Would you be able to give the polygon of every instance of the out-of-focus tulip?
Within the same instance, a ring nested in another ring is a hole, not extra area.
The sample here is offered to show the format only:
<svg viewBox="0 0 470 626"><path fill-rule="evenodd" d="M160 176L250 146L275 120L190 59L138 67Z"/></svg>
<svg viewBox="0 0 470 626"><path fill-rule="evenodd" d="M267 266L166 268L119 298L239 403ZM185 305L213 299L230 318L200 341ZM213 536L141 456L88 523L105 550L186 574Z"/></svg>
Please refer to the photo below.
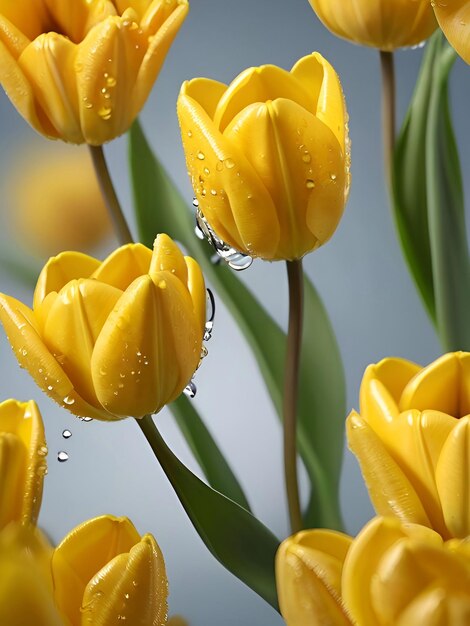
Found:
<svg viewBox="0 0 470 626"><path fill-rule="evenodd" d="M162 553L151 534L141 537L128 519L103 516L83 523L72 531L54 551L52 559L52 572L56 605L68 624L75 626L91 623L95 626L111 626L121 621L137 626L163 626L167 619L167 601L168 585Z"/></svg>
<svg viewBox="0 0 470 626"><path fill-rule="evenodd" d="M44 0L32 3L25 0L0 0L0 81L9 97L21 115L39 132L51 138L59 138L69 142L99 145L116 137L127 130L143 106L173 41L188 11L188 0L71 0L65 3L54 0Z"/></svg>
<svg viewBox="0 0 470 626"><path fill-rule="evenodd" d="M189 626L187 621L182 617L178 615L173 615L175 616L172 616L168 619L167 626Z"/></svg>
<svg viewBox="0 0 470 626"><path fill-rule="evenodd" d="M375 510L382 515L395 515L403 521L419 523L434 529L444 537L465 537L470 534L470 500L467 495L470 489L470 354L460 352L447 354L424 368L405 360L389 358L367 368L361 385L360 396L360 415L353 411L346 422L349 447L358 458Z"/></svg>
<svg viewBox="0 0 470 626"><path fill-rule="evenodd" d="M346 107L339 79L331 65L317 52L298 60L290 72L271 65L248 69L240 74L229 86L209 79L197 78L183 84L177 106L187 164L201 212L218 237L240 252L269 260L297 259L326 242L332 236L342 215L349 187L349 144Z"/></svg>
<svg viewBox="0 0 470 626"><path fill-rule="evenodd" d="M451 540L445 543L437 533L425 527L413 524L402 524L398 519L378 517L368 523L354 540L340 533L319 530L303 531L281 543L276 559L276 576L280 608L288 626L427 626L464 626L470 622L470 549L468 541Z"/></svg>
<svg viewBox="0 0 470 626"><path fill-rule="evenodd" d="M319 18L328 29L338 36L359 44L373 47L385 51L392 51L400 47L416 45L428 38L437 27L430 0L309 0L311 6Z"/></svg>
<svg viewBox="0 0 470 626"><path fill-rule="evenodd" d="M14 161L14 168L9 172L8 189L9 214L15 228L15 234L20 245L42 257L47 258L65 249L84 251L90 251L111 233L111 224L89 155L85 148L60 147L47 144L43 150L32 149L17 155Z"/></svg>
<svg viewBox="0 0 470 626"><path fill-rule="evenodd" d="M0 404L0 530L12 521L24 524L35 524L38 516L42 498L43 480L47 468L46 461L47 450L42 419L35 401L24 403L14 400L8 400Z"/></svg>
<svg viewBox="0 0 470 626"><path fill-rule="evenodd" d="M191 257L184 257L174 242L167 235L158 235L153 252L141 244L129 244L118 249L103 262L81 253L66 252L49 260L40 275L34 294L33 310L10 296L0 295L0 318L19 363L28 370L40 387L57 402L76 415L105 420L115 420L128 416L139 417L158 411L182 392L197 367L200 359L205 320L206 295L203 276L198 264Z"/></svg>
<svg viewBox="0 0 470 626"><path fill-rule="evenodd" d="M447 2L443 2L438 0L432 0L431 2L438 22L450 44L465 61L470 65L470 5L468 0L451 0Z"/></svg>

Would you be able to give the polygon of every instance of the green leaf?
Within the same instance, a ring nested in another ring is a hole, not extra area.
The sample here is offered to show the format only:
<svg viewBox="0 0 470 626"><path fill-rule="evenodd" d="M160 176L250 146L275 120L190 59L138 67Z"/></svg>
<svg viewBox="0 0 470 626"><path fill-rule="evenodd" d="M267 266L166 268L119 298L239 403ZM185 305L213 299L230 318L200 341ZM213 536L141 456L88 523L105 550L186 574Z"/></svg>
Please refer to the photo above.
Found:
<svg viewBox="0 0 470 626"><path fill-rule="evenodd" d="M429 106L426 140L426 184L428 207L429 232L432 260L437 321L442 343L446 350L470 350L470 325L469 321L470 301L470 263L466 233L463 189L459 159L449 108L448 87L449 74L457 54L440 36L438 50L434 65L432 89Z"/></svg>
<svg viewBox="0 0 470 626"><path fill-rule="evenodd" d="M284 332L231 269L222 264L214 264L210 261L214 251L206 242L201 242L194 234L194 221L186 203L151 150L137 122L131 128L131 165L137 213L148 212L147 216L139 221L152 229L152 239L157 232L165 232L182 243L193 257L201 264L206 279L210 281L234 317L252 349L279 416L282 416L282 398L286 337ZM345 384L341 358L330 322L319 297L309 280L305 279L304 327L299 400L298 431L299 449L312 485L312 497L305 517L310 525L342 529L342 524L339 509L338 491L344 436L345 408ZM154 202L153 208L137 189L145 189ZM145 160L152 161L143 168L140 164Z"/></svg>
<svg viewBox="0 0 470 626"><path fill-rule="evenodd" d="M437 32L428 42L416 88L395 151L393 167L393 191L395 215L402 246L412 274L427 309L436 327L445 350L470 350L470 325L467 320L470 301L470 266L466 236L463 194L459 160L449 109L448 88L449 74L456 56L454 51L443 40L442 33Z"/></svg>
<svg viewBox="0 0 470 626"><path fill-rule="evenodd" d="M275 557L279 544L277 538L258 520L245 509L208 486L183 465L166 444L156 428L151 416L136 421L144 433L156 456L193 525L209 550L225 567L257 593L278 611L278 607L274 568Z"/></svg>
<svg viewBox="0 0 470 626"><path fill-rule="evenodd" d="M179 427L195 458L212 488L220 492L250 512L250 506L240 485L214 440L211 434L191 402L182 394L178 399L173 402L169 407L173 414Z"/></svg>

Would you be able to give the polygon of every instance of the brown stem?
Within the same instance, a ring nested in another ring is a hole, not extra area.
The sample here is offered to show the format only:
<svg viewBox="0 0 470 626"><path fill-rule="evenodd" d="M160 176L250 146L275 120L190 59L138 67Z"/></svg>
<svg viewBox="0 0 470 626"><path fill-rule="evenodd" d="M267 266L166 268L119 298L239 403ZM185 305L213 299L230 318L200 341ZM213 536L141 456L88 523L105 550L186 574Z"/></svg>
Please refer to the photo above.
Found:
<svg viewBox="0 0 470 626"><path fill-rule="evenodd" d="M382 82L382 115L383 137L384 163L388 184L391 185L391 171L395 139L395 80L394 59L393 52L380 51Z"/></svg>
<svg viewBox="0 0 470 626"><path fill-rule="evenodd" d="M121 245L127 244L133 242L133 238L116 194L106 162L102 146L93 146L89 145L90 152L100 188L106 203L110 217L111 217L116 234Z"/></svg>
<svg viewBox="0 0 470 626"><path fill-rule="evenodd" d="M303 314L303 281L302 260L286 261L289 287L289 318L285 372L283 407L284 456L285 482L290 522L292 533L298 532L303 526L300 504L297 470L297 413L299 378L301 342Z"/></svg>

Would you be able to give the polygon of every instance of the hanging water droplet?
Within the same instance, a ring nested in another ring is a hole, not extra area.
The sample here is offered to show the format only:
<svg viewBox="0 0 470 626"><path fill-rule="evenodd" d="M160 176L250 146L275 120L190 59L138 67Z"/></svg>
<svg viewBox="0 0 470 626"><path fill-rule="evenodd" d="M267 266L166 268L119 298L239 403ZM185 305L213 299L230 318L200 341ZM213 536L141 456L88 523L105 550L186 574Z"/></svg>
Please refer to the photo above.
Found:
<svg viewBox="0 0 470 626"><path fill-rule="evenodd" d="M184 390L184 394L188 397L190 398L194 398L195 397L197 392L197 388L193 380L191 380Z"/></svg>
<svg viewBox="0 0 470 626"><path fill-rule="evenodd" d="M64 439L68 439L72 436L72 432L70 430L66 429L62 431L62 436Z"/></svg>
<svg viewBox="0 0 470 626"><path fill-rule="evenodd" d="M59 451L57 455L57 460L62 463L67 461L69 458L69 456L67 452L63 451Z"/></svg>
<svg viewBox="0 0 470 626"><path fill-rule="evenodd" d="M80 421L85 422L87 423L92 421L93 419L93 418L86 416L88 417L79 417Z"/></svg>
<svg viewBox="0 0 470 626"><path fill-rule="evenodd" d="M205 237L213 247L218 255L234 270L239 271L246 269L252 264L253 259L248 255L246 255L233 248L219 238L209 225L199 208L196 209L196 222L198 227Z"/></svg>
<svg viewBox="0 0 470 626"><path fill-rule="evenodd" d="M74 404L75 403L75 399L73 397L69 396L65 396L63 400L64 404L69 405L69 406Z"/></svg>

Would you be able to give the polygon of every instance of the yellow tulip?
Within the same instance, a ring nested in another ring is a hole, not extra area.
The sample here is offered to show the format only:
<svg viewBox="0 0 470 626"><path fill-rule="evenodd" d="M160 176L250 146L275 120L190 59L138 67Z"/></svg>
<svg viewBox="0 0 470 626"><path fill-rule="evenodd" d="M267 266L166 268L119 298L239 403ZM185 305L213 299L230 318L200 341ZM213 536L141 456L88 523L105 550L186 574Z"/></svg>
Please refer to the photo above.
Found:
<svg viewBox="0 0 470 626"><path fill-rule="evenodd" d="M470 39L469 35L470 23L470 5L468 0L451 0L447 2L443 2L438 0L432 0L431 4L433 5L435 15L439 24L450 44L465 61L470 64Z"/></svg>
<svg viewBox="0 0 470 626"><path fill-rule="evenodd" d="M445 538L470 536L470 500L467 496L470 489L470 353L457 352L445 355L423 368L406 360L389 358L367 368L361 385L360 396L360 415L353 411L346 422L349 447L358 458L375 510L382 515L394 515L403 521L418 523L434 529Z"/></svg>
<svg viewBox="0 0 470 626"><path fill-rule="evenodd" d="M42 497L43 481L47 466L45 458L47 454L43 422L37 406L34 401L23 403L13 400L8 400L0 404L0 530L12 521L24 524L35 524L38 516Z"/></svg>
<svg viewBox="0 0 470 626"><path fill-rule="evenodd" d="M141 537L128 519L103 516L85 522L73 530L54 551L52 558L52 568L55 602L66 623L75 626L90 624L94 626L110 626L124 620L133 626L163 626L167 619L167 603L168 585L162 553L151 534Z"/></svg>
<svg viewBox="0 0 470 626"><path fill-rule="evenodd" d="M416 45L428 38L437 27L430 0L309 0L311 6L319 18L328 29L338 36L358 44L369 46L385 51L392 51L397 48Z"/></svg>
<svg viewBox="0 0 470 626"><path fill-rule="evenodd" d="M326 242L332 236L342 215L349 188L349 144L346 108L339 79L331 65L317 52L298 60L290 72L271 65L248 69L240 74L229 86L209 79L197 78L183 84L178 100L177 108L188 169L201 212L217 236L230 246L243 253L270 260L297 259Z"/></svg>
<svg viewBox="0 0 470 626"><path fill-rule="evenodd" d="M118 249L103 262L81 253L65 252L49 260L40 274L34 295L33 310L13 298L0 294L0 318L20 365L26 368L40 387L58 403L78 416L114 421L127 416L139 417L158 411L182 392L199 364L204 329L206 295L203 276L198 264L191 257L184 257L174 242L164 234L156 238L153 252L141 244L129 244Z"/></svg>
<svg viewBox="0 0 470 626"><path fill-rule="evenodd" d="M413 524L402 524L398 519L378 517L367 524L355 539L333 531L316 530L304 531L287 539L281 544L276 557L276 576L280 608L288 626L418 626L467 626L470 622L470 547L468 541L453 540L446 542L435 532L428 528Z"/></svg>
<svg viewBox="0 0 470 626"><path fill-rule="evenodd" d="M17 110L37 131L50 138L59 138L68 142L100 145L118 136L127 130L143 106L173 41L188 11L188 0L70 0L66 3L55 0L44 0L32 3L26 0L0 0L0 82Z"/></svg>
<svg viewBox="0 0 470 626"><path fill-rule="evenodd" d="M41 150L32 149L16 154L14 160L14 168L9 172L8 191L9 218L14 222L16 237L19 243L29 251L46 258L66 249L89 251L103 240L111 231L111 223L87 149L64 146L58 149L57 145L45 144Z"/></svg>

